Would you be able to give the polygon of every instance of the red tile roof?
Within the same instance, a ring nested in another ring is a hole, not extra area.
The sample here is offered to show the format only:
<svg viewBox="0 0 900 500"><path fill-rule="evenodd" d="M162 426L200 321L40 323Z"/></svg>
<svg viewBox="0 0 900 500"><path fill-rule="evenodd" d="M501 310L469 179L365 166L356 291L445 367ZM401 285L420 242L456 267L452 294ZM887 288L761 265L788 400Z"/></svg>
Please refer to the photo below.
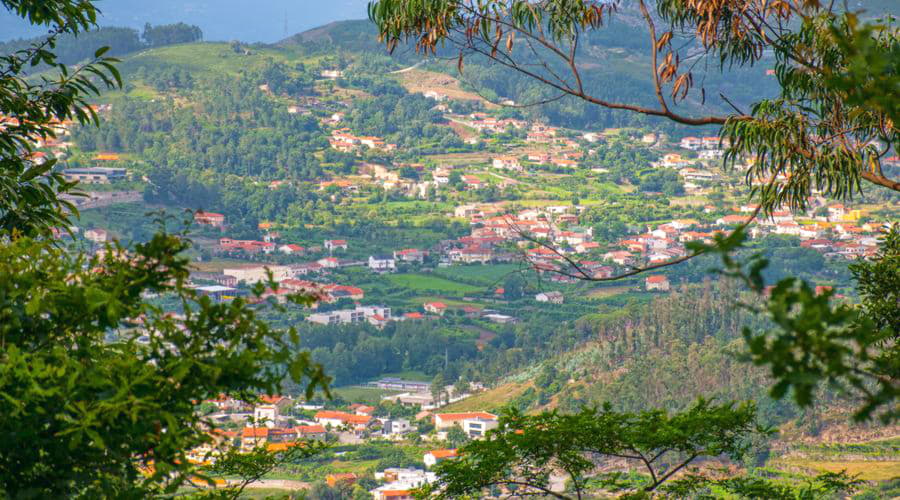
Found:
<svg viewBox="0 0 900 500"><path fill-rule="evenodd" d="M269 433L269 428L265 427L245 427L242 432L242 438L267 438Z"/></svg>
<svg viewBox="0 0 900 500"><path fill-rule="evenodd" d="M293 428L299 434L318 434L325 433L326 431L325 427L321 425L303 425Z"/></svg>
<svg viewBox="0 0 900 500"><path fill-rule="evenodd" d="M449 458L458 456L456 449L442 449L438 450L433 450L428 453L437 459L444 458Z"/></svg>
<svg viewBox="0 0 900 500"><path fill-rule="evenodd" d="M367 424L371 419L371 417L367 416L356 415L338 411L332 411L324 410L316 413L315 419L330 419L339 420L345 423L358 424Z"/></svg>

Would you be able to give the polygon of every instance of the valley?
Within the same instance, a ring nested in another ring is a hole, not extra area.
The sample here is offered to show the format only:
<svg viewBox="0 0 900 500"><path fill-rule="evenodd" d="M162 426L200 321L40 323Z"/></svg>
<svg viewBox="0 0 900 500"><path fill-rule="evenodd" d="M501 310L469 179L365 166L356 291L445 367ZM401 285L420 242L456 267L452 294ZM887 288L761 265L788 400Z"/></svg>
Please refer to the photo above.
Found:
<svg viewBox="0 0 900 500"><path fill-rule="evenodd" d="M569 97L539 107L526 104L547 98L539 88L482 60L467 61L461 75L455 61L440 56L421 61L404 46L392 57L373 41L368 23L354 21L327 25L273 44L199 41L144 48L119 56L124 86L91 100L98 126L63 122L61 135L36 143L35 157L59 160L52 168L90 196L69 198L78 210L72 233L55 232L60 246L104 258L119 245L126 255L162 229L189 239L187 285L211 304L247 304L258 319L297 335L293 347L323 366L330 380L331 398L288 381L254 402L229 393L195 402L217 446L282 452L304 440L328 444L321 453L278 465L241 498L306 493L307 498L402 499L434 479L435 466L497 426L509 411L533 416L549 410L569 414L606 404L618 412L685 411L699 399L755 402L759 423L777 431L754 437L740 461L723 454L696 462L699 469L743 471L795 486L820 473L845 471L861 481L856 499L894 498L900 494L900 425L852 421L854 401L828 388L811 407L772 396L769 370L744 361L746 333L773 327L763 314L766 296L721 273L724 263L714 251L696 250L740 231L748 235L736 258L766 257L760 277L768 286L791 275L809 281L816 296L852 304L860 301L848 265L878 256L881 236L900 218L900 199L895 192L867 190L842 203L816 192L803 210L786 204L764 214L753 198L766 180L752 176L754 159L744 156L725 166L729 142L712 127L692 128L656 119L576 106ZM646 93L637 76L651 64L629 39L606 34L582 50L597 56L593 86L636 97ZM713 82L743 103L774 88L765 62ZM650 480L634 463L619 459L592 470L592 481L619 472L639 486ZM147 294L148 305L178 319L189 317L184 304L169 293ZM216 460L206 443L188 451L197 464ZM137 326L109 328L111 341L125 341ZM897 157L884 160L888 172L900 169ZM714 498L736 498L713 488ZM560 480L553 491L572 487Z"/></svg>

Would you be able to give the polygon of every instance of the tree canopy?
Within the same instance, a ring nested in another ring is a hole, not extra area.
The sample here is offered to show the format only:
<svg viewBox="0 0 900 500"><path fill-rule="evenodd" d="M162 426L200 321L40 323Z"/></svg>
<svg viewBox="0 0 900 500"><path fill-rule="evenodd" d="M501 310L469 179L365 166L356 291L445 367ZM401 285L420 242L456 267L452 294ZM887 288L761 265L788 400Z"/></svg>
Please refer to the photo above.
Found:
<svg viewBox="0 0 900 500"><path fill-rule="evenodd" d="M162 219L160 231L148 241L127 249L116 243L89 257L64 247L54 236L69 228L76 210L60 197L76 188L52 170L57 161L34 154L35 141L50 139L73 120L86 125L97 123L97 115L86 99L123 84L106 48L98 49L90 61L72 70L57 61L53 50L60 35L74 35L95 27L97 11L89 0L0 0L0 5L35 24L49 25L50 35L26 48L0 58L0 297L0 496L14 498L141 497L173 492L201 474L186 454L199 445L214 444L210 423L195 407L202 401L225 393L252 402L261 394L277 394L286 380L303 387L308 398L329 386L321 366L312 361L309 352L297 348L297 331L272 329L245 300L216 304L187 286L189 242L182 235L167 233ZM178 303L177 314L149 298L162 295ZM42 63L53 70L34 79L26 69ZM253 292L258 298L266 287L261 283ZM295 303L310 303L307 297L294 296ZM254 475L255 471L239 467L238 472ZM264 470L271 460L257 464Z"/></svg>

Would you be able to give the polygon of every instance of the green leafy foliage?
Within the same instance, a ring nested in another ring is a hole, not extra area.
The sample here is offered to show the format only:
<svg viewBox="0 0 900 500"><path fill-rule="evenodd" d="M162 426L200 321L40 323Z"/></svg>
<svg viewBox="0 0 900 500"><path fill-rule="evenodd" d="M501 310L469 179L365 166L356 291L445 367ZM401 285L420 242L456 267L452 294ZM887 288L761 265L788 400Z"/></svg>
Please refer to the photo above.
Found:
<svg viewBox="0 0 900 500"><path fill-rule="evenodd" d="M751 404L717 404L700 399L690 409L672 415L658 409L636 413L613 412L608 405L602 408L586 408L575 414L545 412L531 417L510 409L502 415L498 429L490 431L486 439L472 442L459 449L460 459L442 462L435 467L440 481L423 489L420 496L435 495L439 498L455 498L478 495L489 488L501 486L521 495L545 494L559 498L571 498L552 490L549 474L555 470L564 471L580 499L589 472L606 460L624 459L632 461L650 475L650 481L640 488L645 492L654 491L700 456L712 457L723 455L739 458L747 449L749 435L766 431L755 426L755 407Z"/></svg>
<svg viewBox="0 0 900 500"><path fill-rule="evenodd" d="M162 233L128 253L120 247L108 247L104 257L88 260L70 256L47 243L24 238L0 247L0 342L3 346L0 368L0 429L0 490L12 495L69 496L86 489L100 495L139 488L176 487L192 472L185 452L211 439L206 433L207 424L192 403L227 393L248 399L259 393L277 394L284 378L303 385L310 397L316 388L326 388L327 378L306 352L295 350L296 332L274 330L241 300L219 305L185 287L188 261L179 256L187 244L176 237ZM183 307L178 319L143 300L145 293L174 294Z"/></svg>
<svg viewBox="0 0 900 500"><path fill-rule="evenodd" d="M26 49L0 58L0 110L5 121L0 132L0 433L0 498L139 498L174 492L197 472L186 453L213 440L208 431L212 425L197 408L197 402L225 393L251 402L257 394L278 394L285 379L302 387L309 398L319 389L328 394L328 379L307 352L297 349L297 332L271 328L243 299L220 305L186 287L189 242L164 230L127 250L115 242L90 258L64 248L48 237L53 229L68 227L74 207L59 197L76 187L51 171L56 161L39 162L33 154L34 140L55 137L62 122L96 123L98 118L86 99L122 84L114 59L103 56L109 48L98 49L91 60L72 71L58 62L52 49L61 33L76 34L93 27L97 13L90 1L2 0L2 5L33 23L52 26L50 37ZM252 456L241 459L248 467L233 467L233 473L251 476L271 467L280 456ZM25 66L49 65L58 75L30 78ZM149 296L165 296L177 305L177 315L150 301ZM293 303L309 305L310 297L293 296ZM258 299L266 287L261 283L252 291Z"/></svg>
<svg viewBox="0 0 900 500"><path fill-rule="evenodd" d="M196 498L213 499L236 499L241 497L247 486L259 480L280 466L287 463L293 463L313 457L321 453L328 446L318 441L304 441L290 444L286 450L274 452L267 450L266 446L260 446L248 452L233 447L216 457L213 464L202 468L197 478L191 480L192 486L203 487L206 481L213 482L212 477L240 478L235 484L222 488L210 488L195 495Z"/></svg>
<svg viewBox="0 0 900 500"><path fill-rule="evenodd" d="M78 33L93 26L97 12L88 1L55 0L47 2L4 0L0 4L36 24L53 25L50 35L25 49L0 56L0 108L4 120L0 143L0 233L23 235L49 234L52 228L67 226L65 211L75 212L75 206L58 196L74 190L74 184L66 182L61 175L52 171L57 160L34 155L34 140L57 137L59 124L72 119L83 124L97 123L97 115L87 103L88 97L99 94L102 87L114 88L122 85L119 73L113 64L117 60L104 56L109 47L98 48L88 62L73 70L58 62L53 51L58 37L64 33ZM27 78L27 69L40 64L50 66L56 72L55 76L42 75L38 78Z"/></svg>
<svg viewBox="0 0 900 500"><path fill-rule="evenodd" d="M859 260L850 267L857 284L861 301L859 306L843 303L833 304L834 294L832 290L818 291L805 281L792 277L782 279L772 287L766 288L763 272L769 262L758 254L745 262L737 261L727 254L742 243L744 236L740 232L717 242L725 267L724 274L740 279L757 294L769 293L763 308L744 305L763 314L774 323L774 328L758 330L745 328L743 332L749 351L749 359L756 364L769 367L776 384L771 389L772 397L783 398L791 391L796 402L802 406L812 406L818 388L824 384L860 401L855 418L866 421L877 414L883 422L895 421L899 416L897 401L900 396L900 355L897 348L898 333L897 324L898 311L897 286L900 275L900 227L895 223L881 241L879 252L872 260Z"/></svg>

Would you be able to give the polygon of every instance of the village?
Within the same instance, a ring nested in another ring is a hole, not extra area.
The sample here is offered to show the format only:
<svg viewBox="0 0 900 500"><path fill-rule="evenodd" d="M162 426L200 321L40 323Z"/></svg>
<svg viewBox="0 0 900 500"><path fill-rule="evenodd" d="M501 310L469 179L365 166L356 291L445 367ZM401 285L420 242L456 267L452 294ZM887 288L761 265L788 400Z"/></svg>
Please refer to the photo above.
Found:
<svg viewBox="0 0 900 500"><path fill-rule="evenodd" d="M336 337L358 331L391 331L402 326L469 345L468 357L514 344L500 344L539 320L558 323L602 309L617 309L629 301L644 304L698 281L698 277L656 270L620 281L608 281L637 269L660 266L691 256L690 242L713 243L715 237L744 227L754 245L774 239L819 255L828 263L839 265L872 255L897 205L833 203L814 193L803 212L784 207L768 213L748 202L750 190L766 180L745 178L754 161L744 157L731 169L720 168L728 143L720 137L675 137L644 129L573 130L490 111L454 113L455 100L437 89L421 94L436 102L433 109L465 144L456 150L414 157L404 145L347 127L349 103L341 106L309 98L285 106L290 115L316 117L328 144L319 156L334 154L350 168L327 170L322 179L307 180L260 178L244 179L271 193L307 190L333 205L326 219L350 213L413 234L413 238L376 237L329 222L303 225L286 217L263 220L248 229L225 206L193 207L189 219L194 245L189 286L199 295L217 302L244 301L264 308L275 303L306 331ZM335 450L326 465L304 476L304 485L323 478L329 486L356 485L377 500L411 500L414 490L435 480L434 465L458 457L456 448L499 427L499 408L477 398L498 381L452 379L434 383L434 375L452 363L449 346L415 367L391 366L391 373L365 378L347 366L334 400L310 400L294 395L261 395L257 401L241 401L227 395L201 402L197 409L210 424L211 442L187 454L196 463L213 463L226 449L282 451L309 441L326 443ZM143 206L148 179L125 154L99 151L66 164L72 153L71 123L59 123L59 138L35 143L34 164L59 159L58 175L89 188L87 197L67 197L79 210L90 211L71 241L101 256L122 234L109 224L121 206ZM402 449L406 457L391 467L376 459L344 459L366 446ZM604 158L605 153L640 150L632 164ZM602 217L621 210L625 223L609 226ZM415 237L429 224L436 226L427 239ZM314 299L301 306L290 300L296 294ZM835 289L827 279L817 286L817 293ZM321 74L328 81L344 78L340 71ZM113 108L106 103L93 109L102 116ZM658 211L636 217L645 204ZM108 209L114 216L95 217ZM662 171L664 180L650 178Z"/></svg>
<svg viewBox="0 0 900 500"><path fill-rule="evenodd" d="M261 448L276 452L311 441L357 446L369 442L413 443L423 452L417 460L422 467L390 467L376 471L367 478L368 484L378 484L368 492L377 500L405 500L413 498L413 490L435 480L435 474L429 470L442 461L456 459L457 449L440 446L482 438L499 424L498 415L480 411L442 413L433 405L398 403L415 407L416 413L408 418L395 418L384 414L384 408L357 403L338 409L328 409L284 396L261 396L258 401L248 403L224 396L206 401L200 407L209 412L206 418L223 426L210 429L211 442L188 452L188 458L199 463L214 464L222 452L232 446L246 453ZM334 472L324 478L332 488L337 483L351 485L365 478L363 474ZM430 398L428 384L385 378L377 383L426 391L419 397Z"/></svg>

